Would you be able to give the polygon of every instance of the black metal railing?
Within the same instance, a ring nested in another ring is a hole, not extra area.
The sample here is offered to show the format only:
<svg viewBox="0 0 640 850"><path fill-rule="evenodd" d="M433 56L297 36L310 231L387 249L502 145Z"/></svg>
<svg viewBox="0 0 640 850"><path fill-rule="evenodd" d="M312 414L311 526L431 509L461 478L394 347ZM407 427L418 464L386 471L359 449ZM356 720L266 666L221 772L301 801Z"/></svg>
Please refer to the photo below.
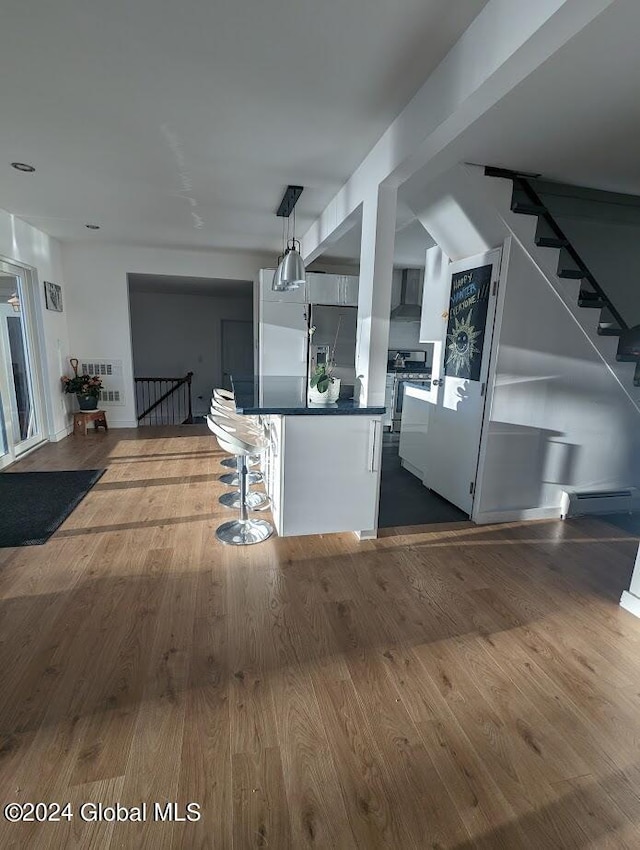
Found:
<svg viewBox="0 0 640 850"><path fill-rule="evenodd" d="M191 387L193 372L188 372L184 377L135 377L136 408L138 423L146 425L166 425L189 424L193 422Z"/></svg>

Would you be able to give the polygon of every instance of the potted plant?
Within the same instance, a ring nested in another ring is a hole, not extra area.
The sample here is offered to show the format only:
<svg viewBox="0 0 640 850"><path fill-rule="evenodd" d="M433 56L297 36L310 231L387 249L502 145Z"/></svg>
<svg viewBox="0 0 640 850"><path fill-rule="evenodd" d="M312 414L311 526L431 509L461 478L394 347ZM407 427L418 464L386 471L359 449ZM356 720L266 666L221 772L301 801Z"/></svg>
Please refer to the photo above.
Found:
<svg viewBox="0 0 640 850"><path fill-rule="evenodd" d="M327 365L323 364L316 367L314 373L310 379L309 384L309 398L310 402L327 404L336 402L339 396L340 388L340 379L332 375L334 364L335 363L331 362Z"/></svg>
<svg viewBox="0 0 640 850"><path fill-rule="evenodd" d="M335 352L341 324L341 317L340 317L333 346L330 353L326 364L316 365L314 372L309 381L309 386L308 397L310 402L322 404L329 404L338 401L340 390L340 379L332 375L335 367Z"/></svg>
<svg viewBox="0 0 640 850"><path fill-rule="evenodd" d="M98 406L98 401L102 387L102 382L99 376L92 376L85 374L78 375L78 360L71 357L70 362L74 372L74 377L63 376L61 379L63 386L63 392L71 394L75 394L77 399L80 410L95 410Z"/></svg>

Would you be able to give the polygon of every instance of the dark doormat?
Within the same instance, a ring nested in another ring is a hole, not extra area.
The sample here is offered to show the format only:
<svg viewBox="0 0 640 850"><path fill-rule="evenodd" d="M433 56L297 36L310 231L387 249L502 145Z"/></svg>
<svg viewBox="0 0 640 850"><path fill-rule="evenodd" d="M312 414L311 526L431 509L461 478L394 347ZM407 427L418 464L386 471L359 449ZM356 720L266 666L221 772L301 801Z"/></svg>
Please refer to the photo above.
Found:
<svg viewBox="0 0 640 850"><path fill-rule="evenodd" d="M0 548L44 544L75 508L104 473L105 469L55 472L0 473Z"/></svg>

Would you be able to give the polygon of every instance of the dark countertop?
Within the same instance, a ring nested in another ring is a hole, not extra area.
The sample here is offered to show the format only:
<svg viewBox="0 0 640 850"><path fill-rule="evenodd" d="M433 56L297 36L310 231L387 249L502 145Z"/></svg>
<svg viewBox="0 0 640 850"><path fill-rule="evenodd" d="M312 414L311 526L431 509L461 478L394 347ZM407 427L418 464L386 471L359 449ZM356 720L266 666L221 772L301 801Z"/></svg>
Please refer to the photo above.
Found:
<svg viewBox="0 0 640 850"><path fill-rule="evenodd" d="M380 415L385 413L385 406L373 407L362 406L353 399L340 399L334 404L314 404L307 401L307 379L302 377L288 376L267 376L262 378L249 379L245 378L231 379L235 395L237 412L246 415L267 415L272 414L293 415Z"/></svg>
<svg viewBox="0 0 640 850"><path fill-rule="evenodd" d="M394 367L392 361L390 361L387 366L387 374L396 373L400 374L407 373L420 373L431 374L431 367L425 367L423 363L418 366L414 366Z"/></svg>

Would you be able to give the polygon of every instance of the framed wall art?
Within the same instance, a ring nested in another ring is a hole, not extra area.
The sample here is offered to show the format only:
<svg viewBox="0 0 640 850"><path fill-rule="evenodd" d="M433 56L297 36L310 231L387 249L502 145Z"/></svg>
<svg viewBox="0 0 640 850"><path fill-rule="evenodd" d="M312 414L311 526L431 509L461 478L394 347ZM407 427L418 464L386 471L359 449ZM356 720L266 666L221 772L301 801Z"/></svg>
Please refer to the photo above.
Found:
<svg viewBox="0 0 640 850"><path fill-rule="evenodd" d="M63 312L62 290L60 286L52 282L44 281L45 299L46 309L58 312Z"/></svg>

